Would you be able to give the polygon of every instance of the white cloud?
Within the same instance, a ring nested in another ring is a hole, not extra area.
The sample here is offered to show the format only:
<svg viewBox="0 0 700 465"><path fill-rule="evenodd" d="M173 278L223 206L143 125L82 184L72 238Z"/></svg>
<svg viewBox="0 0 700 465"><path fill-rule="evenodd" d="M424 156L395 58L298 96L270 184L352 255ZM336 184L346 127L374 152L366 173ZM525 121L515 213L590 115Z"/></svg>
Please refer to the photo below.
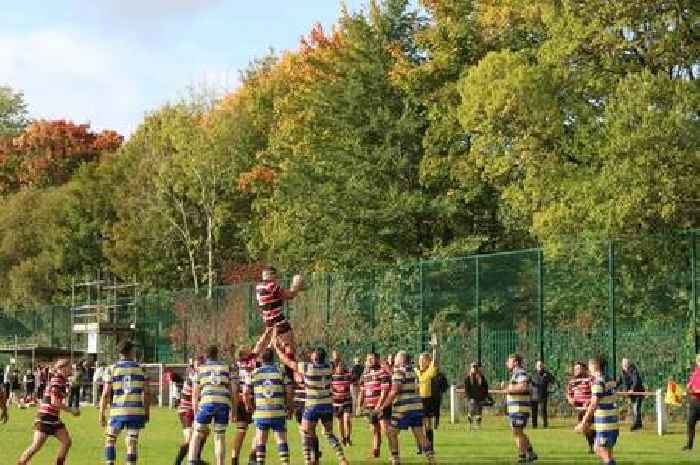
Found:
<svg viewBox="0 0 700 465"><path fill-rule="evenodd" d="M112 128L125 132L133 131L134 104L140 100L140 90L130 78L124 63L133 52L122 47L98 42L71 32L56 30L41 30L23 34L10 35L0 33L0 81L24 92L32 116L40 118L65 118L80 122L90 122L97 129Z"/></svg>
<svg viewBox="0 0 700 465"><path fill-rule="evenodd" d="M222 0L103 0L104 9L100 8L100 10L116 19L116 17L121 17L133 20L161 18L195 14L216 6L222 3Z"/></svg>

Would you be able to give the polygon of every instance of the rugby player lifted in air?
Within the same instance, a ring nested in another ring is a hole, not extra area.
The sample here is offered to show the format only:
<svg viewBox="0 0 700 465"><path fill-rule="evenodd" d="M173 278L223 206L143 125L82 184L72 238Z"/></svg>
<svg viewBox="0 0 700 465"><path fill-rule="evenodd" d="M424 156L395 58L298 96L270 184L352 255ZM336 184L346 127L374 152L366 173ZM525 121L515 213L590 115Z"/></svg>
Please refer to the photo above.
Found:
<svg viewBox="0 0 700 465"><path fill-rule="evenodd" d="M254 350L257 355L270 345L274 330L281 343L290 345L295 353L296 348L292 329L290 324L283 312L284 301L294 299L303 288L303 280L301 275L295 275L292 280L292 286L288 289L283 288L279 283L276 269L272 267L265 267L262 272L262 281L256 285L256 295L258 304L266 329L259 339Z"/></svg>

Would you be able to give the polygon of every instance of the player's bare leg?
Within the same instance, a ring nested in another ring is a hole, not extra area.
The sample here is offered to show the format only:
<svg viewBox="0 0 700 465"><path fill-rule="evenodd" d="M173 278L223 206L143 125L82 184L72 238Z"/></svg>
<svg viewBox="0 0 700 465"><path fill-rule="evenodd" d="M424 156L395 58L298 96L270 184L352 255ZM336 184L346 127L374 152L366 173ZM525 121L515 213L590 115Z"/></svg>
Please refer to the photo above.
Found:
<svg viewBox="0 0 700 465"><path fill-rule="evenodd" d="M192 428L184 428L183 431L183 441L180 446L175 462L176 465L181 465L182 462L187 455L192 436Z"/></svg>
<svg viewBox="0 0 700 465"><path fill-rule="evenodd" d="M287 435L286 431L275 432L279 458L282 465L289 465L289 451L287 439Z"/></svg>
<svg viewBox="0 0 700 465"><path fill-rule="evenodd" d="M388 435L387 435L391 457L390 461L391 465L400 465L400 454L399 447L398 430L393 428L388 430Z"/></svg>
<svg viewBox="0 0 700 465"><path fill-rule="evenodd" d="M379 423L373 423L371 426L372 430L373 446L372 450L372 454L374 458L378 458L380 456L381 444L381 428Z"/></svg>
<svg viewBox="0 0 700 465"><path fill-rule="evenodd" d="M346 444L348 446L353 445L351 444L352 424L352 414L349 412L344 412L343 417L343 421L345 430L345 434Z"/></svg>
<svg viewBox="0 0 700 465"><path fill-rule="evenodd" d="M256 454L256 465L264 465L266 458L266 446L268 439L268 430L263 430L257 429L256 432L255 450Z"/></svg>
<svg viewBox="0 0 700 465"><path fill-rule="evenodd" d="M64 428L57 431L55 435L56 438L59 442L59 447L56 461L56 465L64 465L68 453L72 445L72 441L67 429Z"/></svg>
<svg viewBox="0 0 700 465"><path fill-rule="evenodd" d="M126 446L127 450L127 454L126 465L136 465L138 461L138 446L139 430L133 429L127 429L125 437Z"/></svg>
<svg viewBox="0 0 700 465"><path fill-rule="evenodd" d="M342 445L333 432L333 422L332 418L327 422L322 422L322 424L326 438L331 446L335 450L338 460L339 464L343 465L347 465L348 463L344 453Z"/></svg>
<svg viewBox="0 0 700 465"><path fill-rule="evenodd" d="M433 448L431 443L428 439L426 435L423 427L411 427L415 440L421 449L429 464L434 464L434 457Z"/></svg>
<svg viewBox="0 0 700 465"><path fill-rule="evenodd" d="M45 434L38 431L34 431L33 440L31 445L23 452L19 459L17 463L19 465L24 465L28 464L31 459L36 453L40 451L43 446L48 438L48 435Z"/></svg>
<svg viewBox="0 0 700 465"><path fill-rule="evenodd" d="M243 443L244 443L247 432L247 425L243 426L239 424L233 440L232 447L232 456L231 465L238 465L239 463L240 451L241 453Z"/></svg>
<svg viewBox="0 0 700 465"><path fill-rule="evenodd" d="M192 437L190 442L189 449L188 459L190 465L198 463L201 451L201 448L206 437L208 432L208 428L207 425L202 425L198 423L195 423Z"/></svg>
<svg viewBox="0 0 700 465"><path fill-rule="evenodd" d="M214 447L215 465L225 465L226 455L226 446L225 439L226 425L222 425L214 424Z"/></svg>

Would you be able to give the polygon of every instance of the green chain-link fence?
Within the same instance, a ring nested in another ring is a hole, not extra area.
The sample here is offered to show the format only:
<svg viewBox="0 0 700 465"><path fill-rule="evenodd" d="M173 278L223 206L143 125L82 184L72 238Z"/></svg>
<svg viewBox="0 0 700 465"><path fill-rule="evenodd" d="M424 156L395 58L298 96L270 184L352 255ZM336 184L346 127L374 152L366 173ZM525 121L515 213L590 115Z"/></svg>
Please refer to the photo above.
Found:
<svg viewBox="0 0 700 465"><path fill-rule="evenodd" d="M504 360L509 352L521 352L531 363L540 356L561 380L573 361L603 353L616 367L622 357L630 357L639 366L650 388L663 386L669 376L685 378L697 348L696 325L699 249L696 231L670 236L641 238L630 240L572 242L568 245L450 259L404 263L383 269L311 274L306 276L306 290L285 308L301 345L320 344L341 350L348 359L374 349L383 354L405 348L416 354L425 349L432 333L439 339L444 372L452 382L458 383L466 367L474 360L481 360L491 381L506 379ZM256 308L253 282L239 285L215 288L211 298L187 290L150 292L137 298L133 315L137 337L146 360L157 362L183 362L208 343L251 345L263 328ZM7 310L0 312L0 344L12 344L15 340L63 347L84 342L70 335L70 310L64 307L49 307L32 310Z"/></svg>

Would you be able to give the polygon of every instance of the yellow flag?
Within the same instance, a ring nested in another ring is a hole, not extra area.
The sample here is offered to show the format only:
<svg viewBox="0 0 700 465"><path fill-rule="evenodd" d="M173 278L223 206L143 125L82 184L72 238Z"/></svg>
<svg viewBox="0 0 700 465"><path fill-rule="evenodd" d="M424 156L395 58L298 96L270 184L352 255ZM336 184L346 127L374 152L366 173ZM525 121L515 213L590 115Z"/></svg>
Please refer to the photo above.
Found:
<svg viewBox="0 0 700 465"><path fill-rule="evenodd" d="M666 395L665 398L665 402L667 405L680 406L682 403L683 390L674 382L669 382L667 385Z"/></svg>

